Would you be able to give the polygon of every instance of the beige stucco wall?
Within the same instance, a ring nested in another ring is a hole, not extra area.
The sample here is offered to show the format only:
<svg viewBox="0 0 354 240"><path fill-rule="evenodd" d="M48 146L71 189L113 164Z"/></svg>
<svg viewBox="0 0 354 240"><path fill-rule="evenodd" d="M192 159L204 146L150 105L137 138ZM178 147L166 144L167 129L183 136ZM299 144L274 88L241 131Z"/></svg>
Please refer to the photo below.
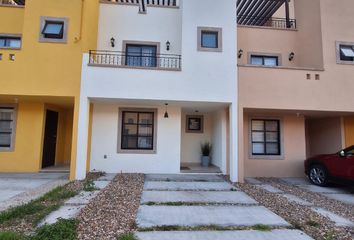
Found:
<svg viewBox="0 0 354 240"><path fill-rule="evenodd" d="M305 121L303 116L298 117L295 115L288 115L272 114L262 115L255 113L245 113L243 122L244 126L243 136L244 148L243 150L244 154L244 177L298 177L304 175L303 162L306 157L305 130ZM254 116L267 118L272 117L281 119L282 139L283 150L284 148L283 157L281 160L268 157L265 159L254 159L250 156L249 151L250 146L249 141L249 121Z"/></svg>

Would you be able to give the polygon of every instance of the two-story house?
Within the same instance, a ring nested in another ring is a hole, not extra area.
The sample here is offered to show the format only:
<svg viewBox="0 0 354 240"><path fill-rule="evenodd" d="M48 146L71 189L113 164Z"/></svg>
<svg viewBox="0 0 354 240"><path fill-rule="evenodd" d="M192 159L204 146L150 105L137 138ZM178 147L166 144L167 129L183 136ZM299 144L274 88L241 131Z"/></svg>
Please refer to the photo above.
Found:
<svg viewBox="0 0 354 240"><path fill-rule="evenodd" d="M280 177L303 176L303 159L319 154L333 153L343 148L354 144L354 117L353 77L354 69L354 2L350 0L337 1L325 0L287 0L283 1L261 0L237 0L238 26L238 78L239 108L238 112L239 142L239 178L260 176L271 177Z"/></svg>
<svg viewBox="0 0 354 240"><path fill-rule="evenodd" d="M82 58L82 54L96 47L96 33L98 18L98 0L33 0L29 1L21 0L0 0L0 154L0 172L19 172L60 171L71 171L71 178L74 178L76 150L76 136L79 102Z"/></svg>
<svg viewBox="0 0 354 240"><path fill-rule="evenodd" d="M236 13L234 0L224 0L220 3L210 0L162 0L132 1L112 0L100 2L99 11L97 48L84 56L82 68L76 175L79 179L85 176L85 169L109 172L173 173L190 172L204 172L229 173L234 181L238 180L237 147L237 102ZM200 145L206 142L212 143L212 168L200 168L201 158Z"/></svg>

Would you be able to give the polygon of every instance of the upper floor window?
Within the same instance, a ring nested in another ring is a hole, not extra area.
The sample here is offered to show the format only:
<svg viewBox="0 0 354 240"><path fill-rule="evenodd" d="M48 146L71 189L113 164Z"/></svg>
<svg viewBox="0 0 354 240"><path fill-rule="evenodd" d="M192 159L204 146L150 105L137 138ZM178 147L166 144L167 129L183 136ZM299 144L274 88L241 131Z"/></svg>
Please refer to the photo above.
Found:
<svg viewBox="0 0 354 240"><path fill-rule="evenodd" d="M0 151L8 151L13 149L15 133L15 119L16 121L15 114L15 107L0 106Z"/></svg>
<svg viewBox="0 0 354 240"><path fill-rule="evenodd" d="M220 28L202 27L198 27L198 50L201 51L211 51L218 52L222 51L222 29Z"/></svg>
<svg viewBox="0 0 354 240"><path fill-rule="evenodd" d="M279 60L277 56L273 56L255 55L251 55L250 60L250 64L253 65L273 66L278 66L279 64Z"/></svg>
<svg viewBox="0 0 354 240"><path fill-rule="evenodd" d="M19 49L21 48L21 37L17 36L7 35L0 35L0 48L4 48Z"/></svg>
<svg viewBox="0 0 354 240"><path fill-rule="evenodd" d="M39 41L42 42L62 43L66 43L67 41L68 18L61 18L45 17L41 17L41 24Z"/></svg>
<svg viewBox="0 0 354 240"><path fill-rule="evenodd" d="M148 67L157 67L157 46L155 45L148 45L130 44L126 44L126 64L127 66Z"/></svg>
<svg viewBox="0 0 354 240"><path fill-rule="evenodd" d="M343 61L354 61L354 46L346 45L340 45L340 60Z"/></svg>

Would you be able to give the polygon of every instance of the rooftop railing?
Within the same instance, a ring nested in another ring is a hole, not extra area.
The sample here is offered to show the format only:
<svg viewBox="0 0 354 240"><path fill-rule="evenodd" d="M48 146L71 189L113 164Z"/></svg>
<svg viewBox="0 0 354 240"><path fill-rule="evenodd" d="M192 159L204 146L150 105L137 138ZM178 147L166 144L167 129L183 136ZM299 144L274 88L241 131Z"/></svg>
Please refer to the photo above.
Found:
<svg viewBox="0 0 354 240"><path fill-rule="evenodd" d="M238 16L238 20L237 21L239 25L256 26L268 27L272 28L281 29L295 29L297 28L296 23L296 19L277 18L271 17L273 18L266 18L259 16Z"/></svg>
<svg viewBox="0 0 354 240"><path fill-rule="evenodd" d="M89 50L89 65L98 66L114 67L135 68L144 69L167 70L172 70L177 71L181 69L181 61L182 63L181 55L167 54L140 54L132 53L117 51L109 51Z"/></svg>

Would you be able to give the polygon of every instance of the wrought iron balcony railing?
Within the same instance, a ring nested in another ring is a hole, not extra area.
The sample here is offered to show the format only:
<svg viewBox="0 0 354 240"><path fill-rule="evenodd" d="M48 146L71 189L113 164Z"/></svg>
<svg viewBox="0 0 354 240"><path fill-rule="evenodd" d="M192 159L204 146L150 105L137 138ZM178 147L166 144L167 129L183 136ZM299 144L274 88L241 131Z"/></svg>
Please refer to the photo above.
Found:
<svg viewBox="0 0 354 240"><path fill-rule="evenodd" d="M280 29L296 29L296 19L276 18L267 18L259 16L238 16L238 20L237 21L239 25L260 26L275 28Z"/></svg>
<svg viewBox="0 0 354 240"><path fill-rule="evenodd" d="M181 61L182 63L181 55L165 54L140 54L130 53L118 51L111 51L89 50L89 65L104 66L118 67L135 68L154 69L159 70L181 70Z"/></svg>

